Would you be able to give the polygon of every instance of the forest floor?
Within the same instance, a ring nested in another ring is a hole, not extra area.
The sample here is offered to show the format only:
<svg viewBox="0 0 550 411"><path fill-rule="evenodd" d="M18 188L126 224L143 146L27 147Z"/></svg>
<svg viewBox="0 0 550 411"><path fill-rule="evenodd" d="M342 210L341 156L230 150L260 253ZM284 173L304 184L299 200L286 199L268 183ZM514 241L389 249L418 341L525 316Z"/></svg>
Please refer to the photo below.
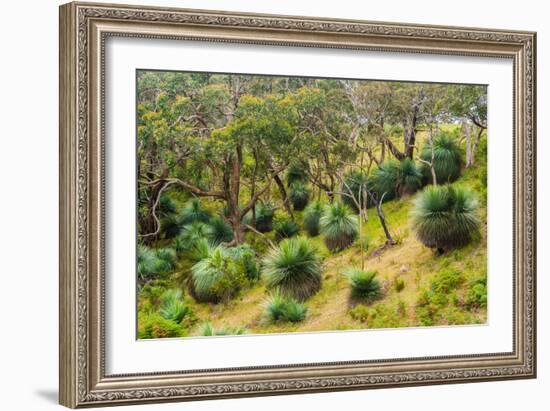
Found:
<svg viewBox="0 0 550 411"><path fill-rule="evenodd" d="M321 290L306 302L308 310L305 320L298 323L270 323L264 317L267 292L261 281L251 288L244 290L240 296L224 304L203 304L189 299L189 303L199 321L190 329L189 335L200 335L203 322L207 319L215 329L245 327L248 334L297 332L377 328L415 327L424 325L481 324L486 322L487 312L486 308L466 309L464 303L468 290L475 281L485 277L487 272L487 237L486 198L481 198L479 211L481 222L480 236L468 246L440 255L418 242L410 225L410 211L416 194L407 198L390 201L383 208L392 236L398 241L396 245L388 246L374 209L369 210L367 223L364 228L366 249L362 252L358 241L350 248L336 254L330 254L319 237L311 239L325 257ZM343 272L350 267L361 267L361 259L365 270L376 270L384 291L381 298L368 304L358 303L351 298L349 282ZM439 307L433 306L426 321L426 312L418 309L420 299L432 288L437 276L449 270L460 274L461 280L453 291L453 301ZM479 170L474 168L466 171L460 180L460 184L479 189ZM395 284L402 281L405 286L400 290Z"/></svg>

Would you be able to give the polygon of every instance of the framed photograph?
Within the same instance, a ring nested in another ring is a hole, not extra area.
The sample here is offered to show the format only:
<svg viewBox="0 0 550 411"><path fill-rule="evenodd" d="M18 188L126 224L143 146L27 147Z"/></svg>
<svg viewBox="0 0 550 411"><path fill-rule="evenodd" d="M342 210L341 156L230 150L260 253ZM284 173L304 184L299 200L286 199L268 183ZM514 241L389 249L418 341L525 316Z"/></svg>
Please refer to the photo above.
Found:
<svg viewBox="0 0 550 411"><path fill-rule="evenodd" d="M536 84L536 33L511 31L83 3L70 3L60 7L60 403L73 407L298 393L527 378L536 376L536 238L535 234Z"/></svg>

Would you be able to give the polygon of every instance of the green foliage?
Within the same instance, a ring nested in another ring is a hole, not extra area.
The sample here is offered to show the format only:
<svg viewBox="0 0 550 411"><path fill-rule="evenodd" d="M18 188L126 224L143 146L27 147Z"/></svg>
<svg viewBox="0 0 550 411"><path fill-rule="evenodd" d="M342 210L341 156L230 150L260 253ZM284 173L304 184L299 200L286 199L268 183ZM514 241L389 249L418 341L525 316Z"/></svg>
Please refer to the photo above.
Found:
<svg viewBox="0 0 550 411"><path fill-rule="evenodd" d="M211 213L206 209L202 205L199 199L193 198L186 203L183 208L180 214L179 219L181 225L185 225L190 224L197 222L208 223L211 217Z"/></svg>
<svg viewBox="0 0 550 411"><path fill-rule="evenodd" d="M174 268L176 261L176 252L172 249L167 248L163 249L154 250L142 244L138 244L137 251L137 274L140 279L147 279L159 274L164 274Z"/></svg>
<svg viewBox="0 0 550 411"><path fill-rule="evenodd" d="M207 256L193 265L191 269L191 275L190 292L197 301L202 302L211 302L215 303L228 300L232 298L243 288L247 285L248 280L248 276L256 276L257 267L255 267L249 252L243 249L239 250L229 249L222 246L218 246L210 250Z"/></svg>
<svg viewBox="0 0 550 411"><path fill-rule="evenodd" d="M309 167L308 162L296 160L291 162L287 170L286 175L287 184L290 188L294 183L303 183L307 180L308 176L307 171Z"/></svg>
<svg viewBox="0 0 550 411"><path fill-rule="evenodd" d="M355 320L366 324L368 328L395 328L407 326L406 307L403 301L399 301L396 305L384 304L379 303L371 307L359 304L349 311L350 316Z"/></svg>
<svg viewBox="0 0 550 411"><path fill-rule="evenodd" d="M414 228L418 238L424 245L441 250L447 250L468 244L478 232L480 222L477 215L478 209L478 204L473 192L458 186L428 186L416 199L411 215Z"/></svg>
<svg viewBox="0 0 550 411"><path fill-rule="evenodd" d="M239 335L246 334L246 327L238 327L234 328L226 326L222 328L217 328L217 329L212 326L210 322L207 321L202 324L200 334L203 336L220 336L235 335Z"/></svg>
<svg viewBox="0 0 550 411"><path fill-rule="evenodd" d="M300 322L305 318L307 311L307 307L294 299L283 296L279 293L272 294L266 302L266 315L269 320L273 322L283 321L292 322Z"/></svg>
<svg viewBox="0 0 550 411"><path fill-rule="evenodd" d="M249 280L254 281L260 278L260 269L258 261L256 255L255 251L247 244L243 244L238 246L226 249L236 265L237 270L244 273Z"/></svg>
<svg viewBox="0 0 550 411"><path fill-rule="evenodd" d="M352 245L358 234L358 222L357 217L351 214L348 207L339 202L335 202L326 206L323 214L320 220L320 231L324 238L325 243L328 249L332 252L342 250Z"/></svg>
<svg viewBox="0 0 550 411"><path fill-rule="evenodd" d="M314 237L320 234L320 220L324 210L324 206L320 201L315 201L307 206L304 212L303 219L304 227L309 236Z"/></svg>
<svg viewBox="0 0 550 411"><path fill-rule="evenodd" d="M162 304L161 302L160 313L161 317L166 320L170 320L180 324L184 317L193 315L191 309L184 303L181 290L177 289L167 289L163 294L161 298Z"/></svg>
<svg viewBox="0 0 550 411"><path fill-rule="evenodd" d="M273 220L275 212L275 208L273 204L269 203L260 203L256 208L256 229L262 233L269 232L273 230Z"/></svg>
<svg viewBox="0 0 550 411"><path fill-rule="evenodd" d="M299 237L297 238L283 240L278 247L272 249L263 260L264 269L263 273L265 281L267 287L278 290L283 295L302 301L314 294L320 289L322 280L321 275L321 260L316 249L306 238Z"/></svg>
<svg viewBox="0 0 550 411"><path fill-rule="evenodd" d="M210 219L209 223L210 229L210 233L209 233L211 241L215 245L223 243L232 241L234 236L233 231L231 226L223 217L218 216Z"/></svg>
<svg viewBox="0 0 550 411"><path fill-rule="evenodd" d="M396 278L394 283L394 287L396 291L397 292L401 292L405 287L405 281L401 278Z"/></svg>
<svg viewBox="0 0 550 411"><path fill-rule="evenodd" d="M301 211L305 208L309 201L309 194L310 196L309 190L305 184L298 181L294 181L290 187L289 199L292 203L294 210Z"/></svg>
<svg viewBox="0 0 550 411"><path fill-rule="evenodd" d="M158 215L162 217L170 215L176 213L177 209L177 205L175 201L167 194L163 193L160 198L159 202L158 211Z"/></svg>
<svg viewBox="0 0 550 411"><path fill-rule="evenodd" d="M278 239L290 238L293 237L299 233L300 228L296 222L289 218L283 217L276 221L275 226L275 231Z"/></svg>
<svg viewBox="0 0 550 411"><path fill-rule="evenodd" d="M169 338L182 337L187 335L187 331L185 327L171 320L163 318L160 313L148 313L140 312L138 316L138 338L141 339L164 338Z"/></svg>
<svg viewBox="0 0 550 411"><path fill-rule="evenodd" d="M367 190L369 187L369 180L367 174L358 170L354 170L345 176L341 189L344 194L340 196L343 203L356 213L359 213L358 203L364 207L368 206L370 204L370 200L368 197Z"/></svg>
<svg viewBox="0 0 550 411"><path fill-rule="evenodd" d="M487 279L486 275L476 279L469 284L469 288L467 292L465 301L466 307L471 310L482 308L487 308Z"/></svg>
<svg viewBox="0 0 550 411"><path fill-rule="evenodd" d="M414 193L415 192L422 187L422 180L423 178L421 169L417 165L412 159L406 158L400 162L399 167L397 183L396 190L399 195L402 196Z"/></svg>
<svg viewBox="0 0 550 411"><path fill-rule="evenodd" d="M369 184L373 192L377 195L378 199L381 199L384 194L383 201L388 201L396 197L397 192L396 192L400 177L401 170L399 161L391 160L390 161L386 161L379 165L373 172L369 180Z"/></svg>
<svg viewBox="0 0 550 411"><path fill-rule="evenodd" d="M183 226L180 233L179 238L189 247L196 242L201 239L208 239L210 240L213 236L213 228L206 223L199 221L195 221L190 223Z"/></svg>
<svg viewBox="0 0 550 411"><path fill-rule="evenodd" d="M376 277L377 273L376 271L365 271L355 268L350 268L345 273L349 280L352 292L352 296L356 298L364 299L368 301L372 301L379 297L383 291L380 283Z"/></svg>
<svg viewBox="0 0 550 411"><path fill-rule="evenodd" d="M451 323L455 322L464 323L464 319L456 319L458 299L456 292L457 288L464 282L464 277L462 273L455 269L442 269L434 278L430 284L430 288L422 292L417 301L416 314L422 325L427 325L427 326L444 322Z"/></svg>
<svg viewBox="0 0 550 411"><path fill-rule="evenodd" d="M455 181L460 175L462 164L462 152L456 139L451 133L441 132L433 138L434 162L434 168L438 185ZM429 143L425 144L421 151L420 156L424 161L431 162L432 151ZM424 177L428 182L432 182L431 170L429 165L423 164L422 170Z"/></svg>

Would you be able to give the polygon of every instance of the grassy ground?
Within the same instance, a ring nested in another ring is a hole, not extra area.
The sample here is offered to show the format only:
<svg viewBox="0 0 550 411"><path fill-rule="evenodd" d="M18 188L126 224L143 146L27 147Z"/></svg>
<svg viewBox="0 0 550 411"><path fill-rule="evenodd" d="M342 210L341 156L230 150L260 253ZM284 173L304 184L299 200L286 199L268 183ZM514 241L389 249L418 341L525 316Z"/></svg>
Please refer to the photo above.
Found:
<svg viewBox="0 0 550 411"><path fill-rule="evenodd" d="M368 245L363 253L358 243L353 247L334 255L330 255L319 237L313 240L325 256L322 289L307 301L308 313L304 321L297 323L268 323L264 317L264 305L267 294L264 286L260 283L244 292L237 298L225 304L200 304L190 300L190 304L198 319L208 320L216 329L246 327L248 333L270 333L379 328L409 327L427 325L486 323L486 309L466 309L464 303L468 290L475 280L486 276L486 212L485 203L482 198L480 213L482 228L480 237L467 247L439 256L416 240L410 225L409 212L415 197L388 202L383 208L393 237L398 240L398 245L385 247L385 238L374 209L369 210L369 219L364 229L365 234L364 243ZM365 269L377 271L384 290L383 297L367 305L354 302L350 295L349 283L343 272L350 266L361 267L362 260ZM461 282L452 292L454 298L442 307L436 307L440 312L426 322L425 310L419 310L418 306L424 293L429 290L439 274L448 271L460 273ZM470 177L466 174L462 182L467 185L474 185L475 173ZM190 335L199 335L201 331L201 320L190 331ZM399 292L395 285L401 279L405 287Z"/></svg>

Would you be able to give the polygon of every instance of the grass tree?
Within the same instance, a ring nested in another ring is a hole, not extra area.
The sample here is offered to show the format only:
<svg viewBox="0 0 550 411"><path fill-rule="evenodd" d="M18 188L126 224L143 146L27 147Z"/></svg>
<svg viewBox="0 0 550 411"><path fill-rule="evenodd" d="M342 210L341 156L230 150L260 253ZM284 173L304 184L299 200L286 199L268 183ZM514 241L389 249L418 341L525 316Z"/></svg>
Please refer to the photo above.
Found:
<svg viewBox="0 0 550 411"><path fill-rule="evenodd" d="M278 239L290 238L296 236L299 232L300 228L296 222L289 218L283 217L277 221L275 225L275 229L276 235Z"/></svg>
<svg viewBox="0 0 550 411"><path fill-rule="evenodd" d="M211 217L210 211L203 207L200 200L196 198L193 198L186 203L182 209L180 215L180 221L182 225L192 224L190 223L197 222L208 223Z"/></svg>
<svg viewBox="0 0 550 411"><path fill-rule="evenodd" d="M307 206L304 212L303 221L305 229L309 236L314 237L320 234L320 220L324 210L324 206L320 201L315 201Z"/></svg>
<svg viewBox="0 0 550 411"><path fill-rule="evenodd" d="M422 187L423 178L421 169L417 165L412 159L406 158L400 162L399 166L397 183L396 190L397 194L401 197L405 195L411 194L415 192Z"/></svg>
<svg viewBox="0 0 550 411"><path fill-rule="evenodd" d="M369 183L371 190L380 198L383 194L386 201L395 198L400 174L400 163L395 160L390 160L382 163L372 172Z"/></svg>
<svg viewBox="0 0 550 411"><path fill-rule="evenodd" d="M309 201L309 194L310 196L309 190L305 184L301 182L297 181L292 184L290 188L290 192L289 197L295 211L302 211L307 205Z"/></svg>
<svg viewBox="0 0 550 411"><path fill-rule="evenodd" d="M433 185L447 183L455 181L460 175L462 164L462 153L457 141L450 133L441 132L426 143L421 151L419 160L423 165L422 169L424 176L428 181L431 179Z"/></svg>
<svg viewBox="0 0 550 411"><path fill-rule="evenodd" d="M286 321L291 322L298 322L304 320L307 312L307 308L304 304L299 302L292 298L286 297L275 291L266 301L265 305L266 317L272 322Z"/></svg>
<svg viewBox="0 0 550 411"><path fill-rule="evenodd" d="M366 301L371 301L377 298L381 295L382 289L381 285L376 276L378 272L361 270L356 268L350 268L345 273L345 274L349 280L353 297L368 300Z"/></svg>
<svg viewBox="0 0 550 411"><path fill-rule="evenodd" d="M437 249L441 253L447 250L468 244L478 232L480 222L477 214L478 208L478 203L472 191L459 186L428 186L417 198L412 211L412 221L418 239L428 247Z"/></svg>
<svg viewBox="0 0 550 411"><path fill-rule="evenodd" d="M300 237L283 240L278 247L272 248L263 261L263 275L268 288L276 290L282 295L293 298L299 301L303 301L313 295L320 289L322 280L321 271L322 273L321 259L316 249L307 238Z"/></svg>
<svg viewBox="0 0 550 411"><path fill-rule="evenodd" d="M358 222L357 217L352 214L347 206L340 202L336 202L326 206L323 214L320 220L320 231L324 238L325 243L329 250L333 252L341 250L346 248L353 244L358 235Z"/></svg>
<svg viewBox="0 0 550 411"><path fill-rule="evenodd" d="M210 251L208 255L192 266L191 270L190 293L198 302L210 302L217 303L222 301L226 301L233 297L240 291L246 280L246 273L236 264L232 254L228 249L222 246L218 246Z"/></svg>
<svg viewBox="0 0 550 411"><path fill-rule="evenodd" d="M271 232L273 229L273 221L275 213L275 206L268 202L264 203L260 203L255 209L255 227L259 232L264 233Z"/></svg>
<svg viewBox="0 0 550 411"><path fill-rule="evenodd" d="M233 231L231 226L222 216L217 216L210 219L209 223L210 229L210 235L212 243L216 244L227 243L233 241Z"/></svg>

